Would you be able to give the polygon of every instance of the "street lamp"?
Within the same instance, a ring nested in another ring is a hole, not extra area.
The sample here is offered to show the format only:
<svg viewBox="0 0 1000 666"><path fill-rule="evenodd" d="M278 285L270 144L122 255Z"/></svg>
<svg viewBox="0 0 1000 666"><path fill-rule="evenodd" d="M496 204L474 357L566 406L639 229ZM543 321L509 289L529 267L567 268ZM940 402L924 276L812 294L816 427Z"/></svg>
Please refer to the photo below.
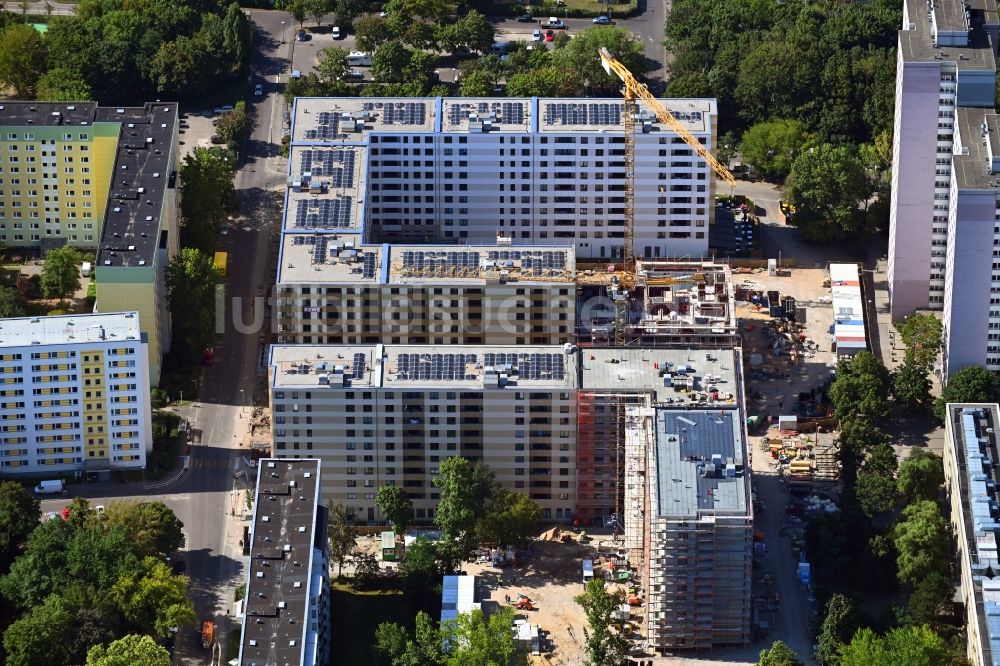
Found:
<svg viewBox="0 0 1000 666"><path fill-rule="evenodd" d="M245 410L245 393L244 389L240 389L241 399L241 415Z"/></svg>
<svg viewBox="0 0 1000 666"><path fill-rule="evenodd" d="M281 21L282 28L281 29L281 43L284 44L285 42L285 21Z"/></svg>

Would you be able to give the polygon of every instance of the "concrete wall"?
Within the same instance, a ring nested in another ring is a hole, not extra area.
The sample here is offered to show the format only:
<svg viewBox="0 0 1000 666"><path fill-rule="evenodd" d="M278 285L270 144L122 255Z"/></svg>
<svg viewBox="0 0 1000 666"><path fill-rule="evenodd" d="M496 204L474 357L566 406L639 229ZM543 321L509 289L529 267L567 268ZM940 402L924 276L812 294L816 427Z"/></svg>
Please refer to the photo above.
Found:
<svg viewBox="0 0 1000 666"><path fill-rule="evenodd" d="M945 300L943 323L944 346L943 359L943 372L945 377L969 365L985 365L990 304L991 281L996 193L991 190L960 190L953 186L952 206L949 218Z"/></svg>
<svg viewBox="0 0 1000 666"><path fill-rule="evenodd" d="M894 320L899 320L917 310L928 308L932 224L934 200L940 73L940 63L905 63L900 56L897 62L897 80L891 197L888 282L890 294L891 313Z"/></svg>

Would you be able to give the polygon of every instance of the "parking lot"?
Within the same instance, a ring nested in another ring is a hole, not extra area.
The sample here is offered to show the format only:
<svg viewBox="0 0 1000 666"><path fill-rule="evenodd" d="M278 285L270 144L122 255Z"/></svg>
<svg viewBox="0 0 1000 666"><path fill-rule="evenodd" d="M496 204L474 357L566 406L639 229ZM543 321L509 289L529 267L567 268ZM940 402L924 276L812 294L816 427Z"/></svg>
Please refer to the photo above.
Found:
<svg viewBox="0 0 1000 666"><path fill-rule="evenodd" d="M179 155L181 162L187 155L193 154L195 147L211 147L211 138L215 132L215 128L211 121L216 117L211 110L201 112L191 112L182 114L180 121L179 136Z"/></svg>

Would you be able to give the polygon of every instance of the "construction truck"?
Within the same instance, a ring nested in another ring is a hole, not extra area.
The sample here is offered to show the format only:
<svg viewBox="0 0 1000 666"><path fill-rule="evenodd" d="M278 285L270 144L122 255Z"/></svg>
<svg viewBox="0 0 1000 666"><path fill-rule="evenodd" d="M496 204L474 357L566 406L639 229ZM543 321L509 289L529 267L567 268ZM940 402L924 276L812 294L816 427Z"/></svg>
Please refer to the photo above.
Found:
<svg viewBox="0 0 1000 666"><path fill-rule="evenodd" d="M214 253L213 265L221 278L226 278L226 273L228 261L228 256L227 252L220 252L222 251Z"/></svg>

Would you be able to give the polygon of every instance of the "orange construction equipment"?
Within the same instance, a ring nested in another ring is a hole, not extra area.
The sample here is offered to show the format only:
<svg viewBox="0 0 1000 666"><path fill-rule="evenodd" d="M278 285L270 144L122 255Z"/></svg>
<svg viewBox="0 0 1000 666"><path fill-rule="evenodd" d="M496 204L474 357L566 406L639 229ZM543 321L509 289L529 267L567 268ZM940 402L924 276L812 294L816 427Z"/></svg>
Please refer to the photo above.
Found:
<svg viewBox="0 0 1000 666"><path fill-rule="evenodd" d="M202 647L206 649L210 649L214 641L215 623L211 620L204 620L202 627Z"/></svg>

